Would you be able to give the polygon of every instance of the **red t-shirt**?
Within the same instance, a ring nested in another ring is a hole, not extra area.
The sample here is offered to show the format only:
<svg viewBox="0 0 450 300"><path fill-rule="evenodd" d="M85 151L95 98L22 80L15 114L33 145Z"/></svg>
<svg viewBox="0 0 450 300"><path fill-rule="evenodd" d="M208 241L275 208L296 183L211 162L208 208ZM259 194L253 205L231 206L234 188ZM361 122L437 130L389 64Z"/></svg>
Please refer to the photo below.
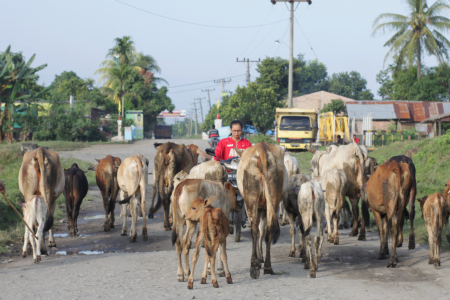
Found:
<svg viewBox="0 0 450 300"><path fill-rule="evenodd" d="M354 142L358 144L359 146L360 142L360 139L356 138L355 140L354 138Z"/></svg>
<svg viewBox="0 0 450 300"><path fill-rule="evenodd" d="M224 160L230 159L229 158L238 156L237 151L236 153L235 148L242 149L246 149L250 147L251 147L251 143L247 140L241 138L237 143L231 138L233 137L229 137L219 141L218 145L216 146L215 153L215 158L213 158L217 161Z"/></svg>

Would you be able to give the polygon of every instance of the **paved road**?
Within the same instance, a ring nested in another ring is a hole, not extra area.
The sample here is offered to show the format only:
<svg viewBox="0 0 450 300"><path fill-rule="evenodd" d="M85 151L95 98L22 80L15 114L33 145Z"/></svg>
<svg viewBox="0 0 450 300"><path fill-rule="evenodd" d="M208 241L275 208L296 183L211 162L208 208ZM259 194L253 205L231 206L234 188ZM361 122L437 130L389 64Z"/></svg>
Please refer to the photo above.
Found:
<svg viewBox="0 0 450 300"><path fill-rule="evenodd" d="M441 268L437 270L428 264L428 245L419 244L416 250L409 251L405 248L398 249L399 263L396 269L386 269L387 260L381 261L376 260L379 243L378 234L370 231L365 242L358 241L353 237L348 237L349 230L342 230L340 238L341 244L337 246L324 242L323 256L316 279L309 279L309 270L304 270L299 258L289 258L290 239L288 226L282 227L280 241L272 247L273 270L281 275L263 275L257 280L250 279L249 272L251 245L251 236L248 228L243 230L241 243L234 243L230 237L226 248L234 285L227 285L224 278L219 278L220 289L214 289L210 283L203 285L199 284L203 262L201 258L196 269L194 290L188 290L186 282L178 282L176 272L176 254L170 242L171 233L164 231L161 217L150 220L148 241L143 241L139 229L137 243L130 244L127 237L120 236L121 219L117 218L115 229L107 233L102 231L102 219L95 219L101 212L101 200L95 187L89 191L89 201L85 201L82 208L79 227L81 236L72 238L66 237L56 237L57 248L38 265L33 264L31 258L23 259L19 256L7 257L13 261L0 264L0 299L120 299L124 298L191 299L252 299L256 298L289 299L450 299L450 255L443 252ZM103 145L59 154L65 157L75 157L96 163L94 159L109 154L124 158L137 152L149 157L153 170L154 140L148 140L129 145ZM59 223L56 228L59 234L67 233L66 225ZM208 145L203 141L191 140L203 149ZM192 143L187 140L175 142Z"/></svg>

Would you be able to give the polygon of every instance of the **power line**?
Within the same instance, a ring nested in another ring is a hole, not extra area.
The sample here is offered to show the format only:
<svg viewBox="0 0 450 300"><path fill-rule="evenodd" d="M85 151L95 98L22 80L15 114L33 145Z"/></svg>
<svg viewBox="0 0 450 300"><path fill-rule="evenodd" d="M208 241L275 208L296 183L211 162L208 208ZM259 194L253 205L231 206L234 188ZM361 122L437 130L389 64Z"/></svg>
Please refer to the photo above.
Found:
<svg viewBox="0 0 450 300"><path fill-rule="evenodd" d="M181 20L165 16L151 12L146 10L126 3L119 0L113 0L115 1L122 4L130 7L137 10L153 15L170 20L187 24L198 26L214 28L231 29L236 29L253 28L263 26L267 26L279 23L286 20L278 20L280 21L264 24L259 25L241 26L222 26L203 24L186 21Z"/></svg>
<svg viewBox="0 0 450 300"><path fill-rule="evenodd" d="M202 88L207 88L214 87L217 85L210 85L212 86L200 87L193 89L178 91L173 92L169 91L166 93L170 94L169 93L171 94L180 93L192 91L196 91Z"/></svg>
<svg viewBox="0 0 450 300"><path fill-rule="evenodd" d="M318 61L318 58L314 50L305 34L297 19L297 18L294 17L296 21L304 36L311 49L315 56Z"/></svg>
<svg viewBox="0 0 450 300"><path fill-rule="evenodd" d="M206 81L195 83L188 84L175 86L170 86L167 88L175 88L187 86L199 84L211 82L217 81L215 80L209 80L207 81ZM228 78L234 78L244 76L246 76L246 74L240 74L242 75L238 75L230 77L225 77Z"/></svg>

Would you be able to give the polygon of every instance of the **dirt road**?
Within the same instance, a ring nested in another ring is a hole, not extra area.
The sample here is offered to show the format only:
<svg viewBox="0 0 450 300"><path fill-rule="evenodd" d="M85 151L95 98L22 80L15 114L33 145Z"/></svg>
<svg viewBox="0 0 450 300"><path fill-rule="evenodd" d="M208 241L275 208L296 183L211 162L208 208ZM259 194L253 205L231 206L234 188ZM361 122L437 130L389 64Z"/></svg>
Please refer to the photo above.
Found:
<svg viewBox="0 0 450 300"><path fill-rule="evenodd" d="M404 247L398 249L399 263L396 269L386 269L387 260L382 261L376 260L379 244L378 233L369 231L366 242L357 241L355 237L348 237L349 230L341 230L340 245L337 246L324 242L323 256L316 279L309 279L309 270L304 270L299 258L289 258L290 239L288 226L281 228L281 239L272 248L273 269L281 275L263 275L257 280L251 279L249 275L251 248L251 236L248 227L242 231L242 242L236 243L230 238L227 246L228 258L234 284L228 286L224 278L219 278L220 289L214 289L210 283L203 285L199 284L204 259L199 260L195 275L194 290L187 290L187 282L178 283L176 274L177 262L175 251L171 244L171 233L163 230L161 213L148 223L149 240L143 241L140 229L142 218L138 222L138 243L130 243L128 237L120 236L122 220L116 217L116 228L109 232L103 232L103 212L102 203L97 187L89 189L88 199L83 204L79 219L80 236L71 238L63 236L68 233L67 224L59 222L55 225L56 235L57 249L52 249L49 256L43 258L40 264L34 265L31 258L22 259L19 255L0 258L0 299L94 299L148 298L167 299L181 298L186 299L248 299L252 298L293 299L450 299L450 254L442 253L442 267L437 270L428 264L428 245L419 244L415 250L409 251ZM74 157L95 163L94 159L110 154L123 158L139 152L151 160L149 172L153 174L154 140L147 140L128 145L95 146L81 150L59 153L63 157ZM178 140L174 142L194 143L203 149L207 147L207 142L195 140ZM146 203L151 201L149 192ZM120 215L118 206L115 214ZM148 181L152 184L152 174Z"/></svg>

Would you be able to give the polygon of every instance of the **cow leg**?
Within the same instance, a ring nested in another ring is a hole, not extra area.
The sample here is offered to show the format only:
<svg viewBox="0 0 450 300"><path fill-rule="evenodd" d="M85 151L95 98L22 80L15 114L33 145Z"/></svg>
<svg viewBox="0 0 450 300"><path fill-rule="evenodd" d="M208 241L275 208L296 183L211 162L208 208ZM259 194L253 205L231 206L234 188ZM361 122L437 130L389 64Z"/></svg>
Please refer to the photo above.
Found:
<svg viewBox="0 0 450 300"><path fill-rule="evenodd" d="M49 247L56 247L56 244L54 238L52 229L50 229L49 232L49 241L48 243Z"/></svg>
<svg viewBox="0 0 450 300"><path fill-rule="evenodd" d="M171 229L171 225L169 221L170 203L170 199L166 199L163 204L164 204L164 227L166 231L172 230Z"/></svg>
<svg viewBox="0 0 450 300"><path fill-rule="evenodd" d="M288 213L288 218L290 226L291 244L291 248L288 257L295 257L295 235L296 231L294 221L294 215L286 211L287 215Z"/></svg>
<svg viewBox="0 0 450 300"><path fill-rule="evenodd" d="M214 288L218 288L219 286L217 280L217 278L215 272L215 266L216 256L218 248L219 247L218 238L216 238L213 245L212 250L212 255L208 258L210 258L211 272L211 281L213 285Z"/></svg>
<svg viewBox="0 0 450 300"><path fill-rule="evenodd" d="M206 284L207 277L208 273L211 274L209 269L209 271L208 272L208 267L210 264L210 259L206 251L205 250L204 263L204 268L202 274L201 280L201 284Z"/></svg>
<svg viewBox="0 0 450 300"><path fill-rule="evenodd" d="M28 243L30 239L29 238L30 233L28 228L25 225L24 242L23 248L22 250L22 254L23 258L26 258L28 254L27 247L28 249ZM28 221L27 219L27 224L31 224Z"/></svg>
<svg viewBox="0 0 450 300"><path fill-rule="evenodd" d="M251 278L255 279L259 278L260 274L260 260L259 260L257 255L258 255L257 251L258 243L259 224L258 223L259 215L261 214L261 210L257 208L257 214L256 216L251 213L255 211L252 206L249 206L248 213L251 226L252 242L252 252L251 261L250 274ZM248 201L252 204L257 206L256 201L251 201L253 202Z"/></svg>
<svg viewBox="0 0 450 300"><path fill-rule="evenodd" d="M184 271L185 277L187 277L191 274L189 263L189 253L191 245L191 241L196 229L197 223L189 220L186 220L186 232L183 238L182 247L183 247L185 263L185 267Z"/></svg>
<svg viewBox="0 0 450 300"><path fill-rule="evenodd" d="M434 243L434 239L433 232L432 228L430 224L426 224L426 229L427 227L429 245L430 249L429 260L428 264L433 264L435 263L434 258L435 251L434 250L435 245Z"/></svg>
<svg viewBox="0 0 450 300"><path fill-rule="evenodd" d="M340 212L336 212L333 216L332 218L334 226L333 230L334 244L334 245L338 245L339 243L339 239L338 224Z"/></svg>
<svg viewBox="0 0 450 300"><path fill-rule="evenodd" d="M396 267L398 261L396 251L398 239L398 231L400 226L399 225L399 221L395 215L392 217L391 224L391 228L392 252L389 264L387 265L388 269L390 267ZM388 222L388 220L385 221Z"/></svg>
<svg viewBox="0 0 450 300"><path fill-rule="evenodd" d="M271 263L271 259L270 250L273 237L273 235L272 237L273 231L272 229L275 225L273 219L269 220L270 215L266 216L267 221L266 232L265 236L266 250L266 255L264 263L264 274L268 274L275 275L275 273L272 268Z"/></svg>
<svg viewBox="0 0 450 300"><path fill-rule="evenodd" d="M283 202L281 201L279 206L280 208L280 212L282 215L281 221L280 225L283 226L284 226L288 223L288 219L287 212L284 208L283 206Z"/></svg>
<svg viewBox="0 0 450 300"><path fill-rule="evenodd" d="M301 234L302 246L301 244L300 253L301 261L302 263L306 263L307 257L307 252L306 245L307 247L306 238L306 234L304 232L300 232L299 235Z"/></svg>
<svg viewBox="0 0 450 300"><path fill-rule="evenodd" d="M145 214L146 205L146 201L145 197L146 193L145 188L147 187L142 184L141 183L140 189L141 189L140 193L141 197L140 206L140 210L143 216L143 223L142 234L144 237L144 239L146 239L148 235L147 232L147 228Z"/></svg>
<svg viewBox="0 0 450 300"><path fill-rule="evenodd" d="M439 224L436 224L436 231L437 233L435 237L435 245L436 243L435 250L435 262L434 267L436 268L440 267L440 249L442 241L442 229Z"/></svg>
<svg viewBox="0 0 450 300"><path fill-rule="evenodd" d="M116 200L111 198L109 201L109 205L110 221L110 229L114 229L115 227L114 225L115 221L115 217L114 213L116 201L114 201ZM106 219L108 216L107 214Z"/></svg>
<svg viewBox="0 0 450 300"><path fill-rule="evenodd" d="M333 233L331 226L331 221L330 206L328 202L325 202L325 217L327 225L327 241L331 243L335 242L334 241L333 236L332 232Z"/></svg>
<svg viewBox="0 0 450 300"><path fill-rule="evenodd" d="M415 202L416 190L416 186L414 182L414 185L410 192L409 205L409 211L410 229L409 242L408 249L415 249L415 237L414 228L415 208Z"/></svg>
<svg viewBox="0 0 450 300"><path fill-rule="evenodd" d="M121 233L122 236L126 236L127 234L127 216L128 218L127 209L127 204L122 204L121 207L121 216L123 220L122 232ZM127 196L127 194L121 190L120 191L120 200L122 200L126 198Z"/></svg>
<svg viewBox="0 0 450 300"><path fill-rule="evenodd" d="M130 203L130 209L132 221L131 227L131 231L130 242L136 242L137 236L137 221L138 215L137 200L135 195L132 196Z"/></svg>
<svg viewBox="0 0 450 300"><path fill-rule="evenodd" d="M36 246L38 245L36 245L34 236L30 233L28 236L29 240L30 243L32 248L33 254L32 253L33 257L34 263L37 263L37 259L36 254L37 251Z"/></svg>
<svg viewBox="0 0 450 300"><path fill-rule="evenodd" d="M74 229L73 218L73 204L70 199L67 199L69 196L66 197L66 210L68 219L67 220L68 225L68 229L70 233L70 236L74 236L72 234L73 227Z"/></svg>
<svg viewBox="0 0 450 300"><path fill-rule="evenodd" d="M449 222L448 217L444 219L444 221L446 229L446 238L448 243L450 243L450 239L449 226Z"/></svg>
<svg viewBox="0 0 450 300"><path fill-rule="evenodd" d="M362 223L360 231L358 238L358 240L365 241L366 239L366 232L365 228L366 224L365 223L365 219L370 220L370 218L367 201L363 200L361 206L361 211L363 216L362 221ZM367 225L369 225L368 223Z"/></svg>
<svg viewBox="0 0 450 300"><path fill-rule="evenodd" d="M103 228L104 226L104 231L106 232L110 231L110 222L109 218L110 204L108 200L109 200L109 195L107 195L102 189L100 190L102 196L104 209L105 213L105 218Z"/></svg>
<svg viewBox="0 0 450 300"><path fill-rule="evenodd" d="M182 245L182 237L184 224L184 220L177 220L177 226L175 229L177 234L177 238L175 243L176 247L177 257L178 255L178 266L177 273L179 283L184 281L184 275L182 263L182 254L183 250Z"/></svg>
<svg viewBox="0 0 450 300"><path fill-rule="evenodd" d="M384 237L383 226L381 216L377 211L372 210L374 219L376 223L379 230L380 246L380 250L379 255L377 259L381 260L386 258L384 251Z"/></svg>
<svg viewBox="0 0 450 300"><path fill-rule="evenodd" d="M233 284L230 271L228 266L226 248L226 240L222 243L220 243L219 247L219 251L221 259L221 262L222 260L225 271L225 273L228 285L229 284Z"/></svg>
<svg viewBox="0 0 450 300"><path fill-rule="evenodd" d="M353 220L352 221L353 225L352 230L349 235L350 236L354 236L358 235L358 227L359 211L359 207L358 205L359 199L355 198L350 198L350 200L352 207Z"/></svg>
<svg viewBox="0 0 450 300"><path fill-rule="evenodd" d="M265 210L264 209L261 213L261 215L259 225L259 229L258 246L258 250L257 248L258 253L257 255L260 262L260 263L264 263L263 247L262 246L263 240L266 234L267 224L267 215Z"/></svg>
<svg viewBox="0 0 450 300"><path fill-rule="evenodd" d="M219 257L217 270L219 278L220 277L224 277L226 276L226 272L224 270L224 263L221 258L222 258L221 247L219 247L218 252L219 253L218 257Z"/></svg>
<svg viewBox="0 0 450 300"><path fill-rule="evenodd" d="M195 266L198 260L200 252L200 248L201 242L204 238L204 234L201 228L200 228L197 236L195 248L192 259L192 271L188 276L188 289L193 289L193 279ZM205 276L205 283L206 281L206 274L201 274ZM205 259L205 261L205 267L207 264ZM207 256L207 253L205 253L205 256ZM187 261L187 265L189 264ZM206 273L205 271L204 269L204 273Z"/></svg>
<svg viewBox="0 0 450 300"><path fill-rule="evenodd" d="M45 219L44 218L41 220L39 220L39 223L37 229L36 236L37 234L37 239L30 235L30 237L33 241L33 253L36 253L34 260L35 263L39 263L41 260L41 250L39 246L39 240L44 239L44 236L43 231L45 223Z"/></svg>
<svg viewBox="0 0 450 300"><path fill-rule="evenodd" d="M283 204L282 201L279 205L278 212L278 218L281 220L283 216L283 209L282 211L283 207L282 208Z"/></svg>

